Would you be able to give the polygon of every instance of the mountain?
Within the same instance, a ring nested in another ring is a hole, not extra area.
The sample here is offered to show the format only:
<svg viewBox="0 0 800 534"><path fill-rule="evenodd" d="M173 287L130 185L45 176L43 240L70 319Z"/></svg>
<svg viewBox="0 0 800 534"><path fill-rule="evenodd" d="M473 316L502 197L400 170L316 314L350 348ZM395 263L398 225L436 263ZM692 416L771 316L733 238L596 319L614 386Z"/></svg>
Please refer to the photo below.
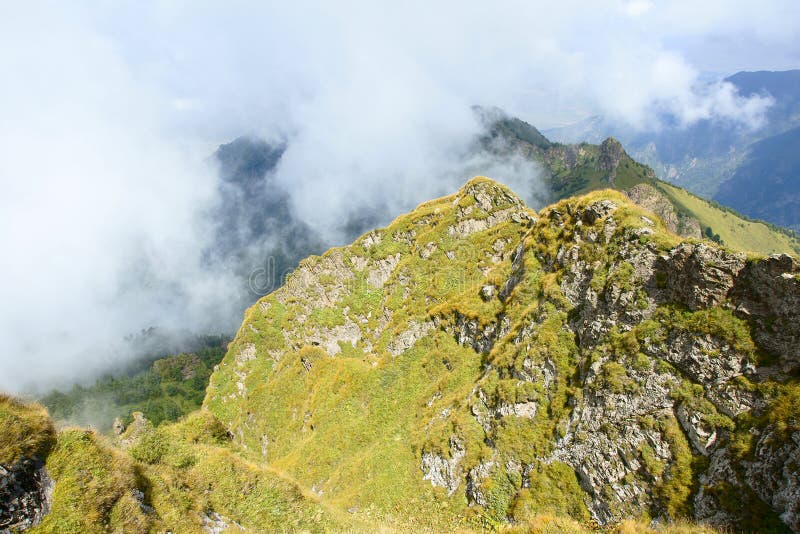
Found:
<svg viewBox="0 0 800 534"><path fill-rule="evenodd" d="M657 179L653 171L631 158L613 137L596 144L565 144L552 142L533 126L496 108L473 108L483 126L483 132L467 150L466 159L497 162L524 161L520 173L524 196L537 205L600 189L613 188L625 192L633 201L660 216L669 231L687 237L712 240L734 249L759 254L800 253L800 240L789 232L743 217L731 210ZM244 310L262 295L276 289L304 257L321 252L327 246L321 237L294 214L291 186L277 181L276 170L288 145L243 137L220 146L214 156L219 165L218 189L220 202L207 215L214 229L212 244L204 251L209 268L235 273L240 285L230 288L230 309ZM67 391L54 391L40 398L57 420L78 424L92 424L106 430L116 417L129 417L130 411L143 411L152 421L173 420L196 406L199 389L204 387L197 377L185 382L164 376L151 366L155 360L182 353L197 353L204 346L196 346L183 335L179 344L163 331L151 328L129 341L140 356L127 367L113 366L93 385L81 384ZM340 235L347 241L380 224L388 224L390 213L379 199L370 206L357 205L341 217ZM205 365L198 366L198 376L207 377L214 362L201 355ZM792 153L784 155L787 162L794 161Z"/></svg>
<svg viewBox="0 0 800 534"><path fill-rule="evenodd" d="M760 254L785 253L800 254L800 238L793 232L740 215L731 209L693 194L686 190L658 179L652 169L635 161L615 138L607 138L599 144L582 143L568 144L551 142L534 127L518 119L509 117L497 109L483 110L479 109L488 133L481 140L482 147L498 157L507 158L514 154L519 155L542 167L548 188L555 200L604 188L613 188L627 193L638 203L655 212L665 221L669 230L687 237L714 239L734 249Z"/></svg>
<svg viewBox="0 0 800 534"><path fill-rule="evenodd" d="M299 261L310 254L324 251L323 240L306 224L297 218L291 208L291 192L275 180L275 171L286 148L286 143L271 144L256 138L240 137L230 143L221 145L214 154L219 166L218 194L220 200L208 218L213 221L216 230L212 244L205 252L206 261L213 266L225 266L233 271L242 282L242 310L258 297L280 286L283 277L294 269Z"/></svg>
<svg viewBox="0 0 800 534"><path fill-rule="evenodd" d="M113 443L90 431L65 428L56 435L39 408L0 398L0 484L22 507L0 509L0 528L16 521L42 521L31 531L52 532L108 530L193 532L247 529L253 531L473 531L484 530L581 532L626 520L620 531L646 531L652 517L656 524L683 519L742 530L800 531L800 425L796 415L800 410L800 263L786 254L759 258L675 236L657 216L616 191L603 190L563 200L535 213L505 186L478 177L451 196L430 201L346 246L304 260L282 287L251 306L224 359L213 372L201 410L176 423L156 427L139 414ZM700 532L703 527L683 523L682 532Z"/></svg>
<svg viewBox="0 0 800 534"><path fill-rule="evenodd" d="M771 71L739 72L725 79L736 87L741 95L747 97L767 94L774 99L773 103L767 111L767 122L758 135L763 138L783 132L797 125L800 120L800 70L791 70L787 71Z"/></svg>
<svg viewBox="0 0 800 534"><path fill-rule="evenodd" d="M746 207L750 201L748 193L739 188L740 182L731 180L739 169L746 169L746 175L752 175L754 169L758 176L786 175L787 168L780 158L763 158L758 142L783 146L791 140L794 152L800 150L795 137L785 138L783 134L800 126L800 70L776 72L764 71L737 73L725 79L743 96L767 96L772 98L772 104L767 110L764 124L754 128L726 119L703 119L687 127L681 126L675 117L662 116L662 128L652 131L638 131L624 124L607 120L602 117L592 117L574 125L548 130L546 134L555 139L568 142L585 141L595 142L607 136L616 136L636 159L652 167L659 177L707 198L712 198L742 211L748 216L763 218L769 222L791 228L800 225L800 210L785 216L783 193L785 189L773 190L769 179L757 193L762 200L762 208L750 210L738 207ZM797 188L790 190L790 197L798 194ZM773 180L783 179L777 176Z"/></svg>
<svg viewBox="0 0 800 534"><path fill-rule="evenodd" d="M750 147L748 156L736 170L732 177L723 183L714 199L749 216L771 221L777 224L800 232L800 127L760 141Z"/></svg>

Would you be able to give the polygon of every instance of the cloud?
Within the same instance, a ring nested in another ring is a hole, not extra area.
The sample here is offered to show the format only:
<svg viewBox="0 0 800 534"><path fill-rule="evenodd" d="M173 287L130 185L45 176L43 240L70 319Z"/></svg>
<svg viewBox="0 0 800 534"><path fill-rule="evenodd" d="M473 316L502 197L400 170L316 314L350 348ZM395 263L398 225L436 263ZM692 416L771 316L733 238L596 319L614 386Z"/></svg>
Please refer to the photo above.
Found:
<svg viewBox="0 0 800 534"><path fill-rule="evenodd" d="M535 169L521 162L468 159L466 149L481 129L470 110L472 104L498 105L542 128L592 113L605 113L645 127L665 108L687 122L719 116L754 124L768 102L738 97L727 85L702 86L696 66L703 49L685 50L673 43L707 36L746 37L766 61L777 48L797 47L797 36L790 29L795 2L732 6L727 2L608 2L565 1L557 7L531 2L411 2L383 5L366 2L309 3L204 2L104 3L22 2L4 4L0 16L0 187L0 241L5 257L0 268L0 389L21 390L29 384L65 382L114 363L123 336L154 324L193 331L230 330L237 323L230 272L210 271L201 258L214 230L204 218L217 200L217 170L210 156L218 145L245 133L290 142L273 180L291 193L293 211L329 241L341 239L341 223L352 211L381 209L384 221L428 198L454 190L472 174L491 174L537 199Z"/></svg>
<svg viewBox="0 0 800 534"><path fill-rule="evenodd" d="M638 17L652 10L654 6L652 2L648 0L633 0L626 3L624 7L624 11L631 17Z"/></svg>

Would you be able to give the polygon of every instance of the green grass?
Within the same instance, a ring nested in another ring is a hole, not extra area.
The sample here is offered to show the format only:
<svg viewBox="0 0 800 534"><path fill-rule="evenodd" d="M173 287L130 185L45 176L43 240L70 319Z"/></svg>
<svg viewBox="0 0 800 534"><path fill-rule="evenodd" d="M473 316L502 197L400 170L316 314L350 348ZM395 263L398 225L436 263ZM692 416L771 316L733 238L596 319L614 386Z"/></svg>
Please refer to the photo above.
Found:
<svg viewBox="0 0 800 534"><path fill-rule="evenodd" d="M715 307L692 312L672 306L662 306L658 311L656 317L659 322L671 329L683 330L695 334L707 334L723 340L730 345L733 350L745 356L752 362L756 362L757 356L757 348L753 340L750 326L746 321L735 316L731 310L723 307Z"/></svg>
<svg viewBox="0 0 800 534"><path fill-rule="evenodd" d="M550 514L555 516L568 517L584 522L589 521L589 515L584 502L584 494L579 484L574 471L566 464L556 462L551 464L539 465L531 478L530 486L520 491L513 505L512 515L516 521L524 522L543 514Z"/></svg>
<svg viewBox="0 0 800 534"><path fill-rule="evenodd" d="M302 326L292 319L292 306L302 306L302 298L314 298L318 290L299 286L270 295L250 310L209 389L205 405L225 423L252 462L265 462L305 487L322 492L322 501L338 508L370 507L379 518L395 514L399 507L434 526L455 517L465 517L479 525L504 518L514 507L522 488L515 472L495 468L483 483L488 504L484 514L468 507L462 489L449 497L421 477L420 458L425 451L451 458L453 438L466 445L463 470L491 458L492 450L483 442L490 437L500 458L518 458L531 462L549 453L563 429L558 424L569 414L571 397L581 394L570 381L579 358L574 336L566 326L570 306L552 275L544 276L536 254L525 254L523 276L507 301L481 299L480 288L489 282L500 288L512 273L510 257L495 265L486 253L497 241L518 242L528 230L518 223L505 223L458 240L448 229L457 223L458 211L476 206L469 191L495 187L501 198L506 190L484 179L475 179L454 196L426 203L409 215L401 216L382 232L380 243L368 251L358 244L303 262L310 269L323 272L337 255L382 258L388 245L394 254L400 245L389 237L414 230L415 235L392 275L393 285L379 290L363 285L358 274L342 298L306 315ZM382 332L367 335L372 352L345 351L332 358L320 347L288 348L283 339L303 339L303 332L332 325L334 316L372 328L384 305L393 303L391 319ZM474 416L476 387L492 403L538 403L535 418L510 418L486 435ZM486 355L460 345L448 330L459 328L457 318L475 319L479 329L492 328L504 316L511 329ZM560 510L585 519L586 507L577 504L575 475L568 468L543 466L531 474L531 486L557 489L574 500ZM558 379L549 391L483 368L490 361L496 369L521 368L526 357L540 366L548 359L557 370ZM555 254L564 236L554 220L543 214L526 240L529 249ZM387 342L403 332L411 322L422 323L436 317L440 326L399 356L386 353ZM236 355L252 343L259 349L275 346L274 336L263 334L279 328L284 332L279 343L284 354L278 362L262 357L243 364L236 362ZM618 192L602 191L578 200L581 207L605 197L618 201L621 220L641 223L641 211ZM513 339L531 320L539 324L530 340L531 351L521 354ZM632 266L624 264L610 274L608 283L628 288L633 282ZM552 505L524 495L517 511L530 515L552 509ZM422 248L431 242L437 247L427 262L409 247ZM399 284L400 277L408 280L404 289Z"/></svg>
<svg viewBox="0 0 800 534"><path fill-rule="evenodd" d="M53 425L45 409L37 404L27 404L5 395L0 394L0 464L10 468L23 458L44 460L54 444L56 435Z"/></svg>
<svg viewBox="0 0 800 534"><path fill-rule="evenodd" d="M94 532L116 531L135 532L147 532L151 525L151 520L140 508L133 496L133 491L143 483L135 464L128 456L113 448L100 436L92 432L79 429L68 429L59 434L57 444L47 460L47 468L50 475L56 482L52 498L51 511L38 526L28 531L34 533Z"/></svg>
<svg viewBox="0 0 800 534"><path fill-rule="evenodd" d="M600 167L601 151L600 146L583 143L574 147L566 145L554 144L545 151L537 152L536 159L547 165L550 170L549 182L556 199L564 199L594 191L613 187L620 190L626 190L640 183L656 184L656 180L652 171L624 154L619 163L613 183L609 182L609 173ZM577 156L573 162L567 155L568 151L576 152Z"/></svg>
<svg viewBox="0 0 800 534"><path fill-rule="evenodd" d="M727 247L759 255L766 255L778 253L800 254L800 239L786 231L781 231L763 222L748 220L738 215L731 210L723 209L685 190L672 185L661 182L657 185L669 198L676 205L677 209L697 219L703 227L711 228L714 233L719 235L723 243Z"/></svg>

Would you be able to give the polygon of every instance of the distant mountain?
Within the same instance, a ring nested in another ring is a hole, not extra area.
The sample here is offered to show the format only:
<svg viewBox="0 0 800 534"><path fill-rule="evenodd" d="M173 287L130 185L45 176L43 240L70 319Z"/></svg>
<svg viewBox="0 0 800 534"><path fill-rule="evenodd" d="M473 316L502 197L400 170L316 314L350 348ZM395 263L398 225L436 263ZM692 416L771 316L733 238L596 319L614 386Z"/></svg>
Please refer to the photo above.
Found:
<svg viewBox="0 0 800 534"><path fill-rule="evenodd" d="M800 127L766 139L755 144L750 147L748 156L736 170L733 176L722 184L715 200L732 207L749 216L771 221L777 224L800 231Z"/></svg>
<svg viewBox="0 0 800 534"><path fill-rule="evenodd" d="M544 169L546 182L554 201L600 189L611 188L626 192L638 203L655 212L664 220L669 230L687 237L706 238L722 243L732 248L762 254L785 252L800 254L800 240L791 232L742 216L731 209L699 197L684 189L658 179L652 169L634 160L616 139L608 138L599 144L582 143L570 144L551 142L533 126L495 110L488 111L477 108L485 123L487 132L481 139L483 147L501 157L517 154L536 162Z"/></svg>
<svg viewBox="0 0 800 534"><path fill-rule="evenodd" d="M770 95L774 101L766 114L766 122L762 127L752 129L730 120L717 119L700 121L687 128L680 127L672 116L661 117L665 127L657 131L636 131L628 126L598 117L592 117L570 126L545 131L549 137L565 142L595 142L608 136L615 136L636 159L652 167L659 177L707 198L714 198L734 206L746 206L748 201L731 180L740 167L759 167L762 176L769 175L779 165L775 160L759 156L757 163L750 162L755 144L800 126L800 70L780 71L741 72L727 78L743 96ZM760 216L772 223L795 228L800 224L800 211L779 217L784 200L776 196L778 191L767 188L759 195L764 209L746 213ZM788 139L782 139L775 142L785 146ZM786 167L779 171L785 177ZM791 194L800 192L796 188Z"/></svg>
<svg viewBox="0 0 800 534"><path fill-rule="evenodd" d="M656 198L653 190L637 189L638 194L650 199L649 209L667 204L670 210L658 212L673 231L689 237L716 237L727 245L764 254L798 250L792 239L761 224L745 220L660 181L652 169L638 162L613 138L573 144L553 142L533 126L498 109L475 106L473 110L483 125L483 132L465 156L485 153L495 161L519 155L533 163L527 195L537 205L604 188L628 191L642 183L655 189ZM293 212L291 187L275 180L275 172L287 147L287 142L269 143L258 138L242 137L219 147L215 154L219 167L219 203L210 215L216 226L215 242L206 252L207 262L233 270L241 281L242 310L260 296L276 288L301 259L339 243L328 243ZM370 206L354 206L350 213L342 216L339 231L346 243L371 228L388 222L387 211L379 198ZM698 126L682 138L662 143L674 155L705 138L705 151L711 153L728 143L720 135L715 143L705 134L717 127L711 123ZM770 87L791 107L791 83L782 75ZM758 84L750 75L741 77L743 90L752 91ZM546 192L537 189L539 171L544 169ZM745 209L748 214L769 219L768 214ZM595 122L589 122L584 134L599 126ZM720 202L734 206L743 205L719 198ZM729 136L739 135L726 130Z"/></svg>
<svg viewBox="0 0 800 534"><path fill-rule="evenodd" d="M272 144L257 138L240 137L230 143L221 145L214 155L219 163L218 204L210 215L216 228L213 245L205 251L206 261L213 266L225 266L235 272L242 281L242 310L257 298L281 285L283 277L295 267L300 260L309 255L324 250L322 239L305 223L296 217L291 207L291 192L274 180L275 170L286 148L286 143Z"/></svg>
<svg viewBox="0 0 800 534"><path fill-rule="evenodd" d="M774 98L774 102L767 112L768 123L758 132L763 136L779 133L800 123L800 70L791 70L787 71L772 71L740 72L725 79L736 86L740 94L747 97L759 94L769 94Z"/></svg>

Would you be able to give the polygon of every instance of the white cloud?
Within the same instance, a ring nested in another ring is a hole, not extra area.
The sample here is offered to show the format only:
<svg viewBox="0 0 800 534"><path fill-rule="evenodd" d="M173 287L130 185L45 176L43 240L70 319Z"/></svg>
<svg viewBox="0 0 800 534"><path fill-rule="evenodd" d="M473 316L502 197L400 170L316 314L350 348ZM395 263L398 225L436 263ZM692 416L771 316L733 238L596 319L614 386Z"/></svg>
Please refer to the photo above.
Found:
<svg viewBox="0 0 800 534"><path fill-rule="evenodd" d="M624 9L625 13L632 17L638 17L652 10L654 6L653 2L646 0L632 0L625 3Z"/></svg>

